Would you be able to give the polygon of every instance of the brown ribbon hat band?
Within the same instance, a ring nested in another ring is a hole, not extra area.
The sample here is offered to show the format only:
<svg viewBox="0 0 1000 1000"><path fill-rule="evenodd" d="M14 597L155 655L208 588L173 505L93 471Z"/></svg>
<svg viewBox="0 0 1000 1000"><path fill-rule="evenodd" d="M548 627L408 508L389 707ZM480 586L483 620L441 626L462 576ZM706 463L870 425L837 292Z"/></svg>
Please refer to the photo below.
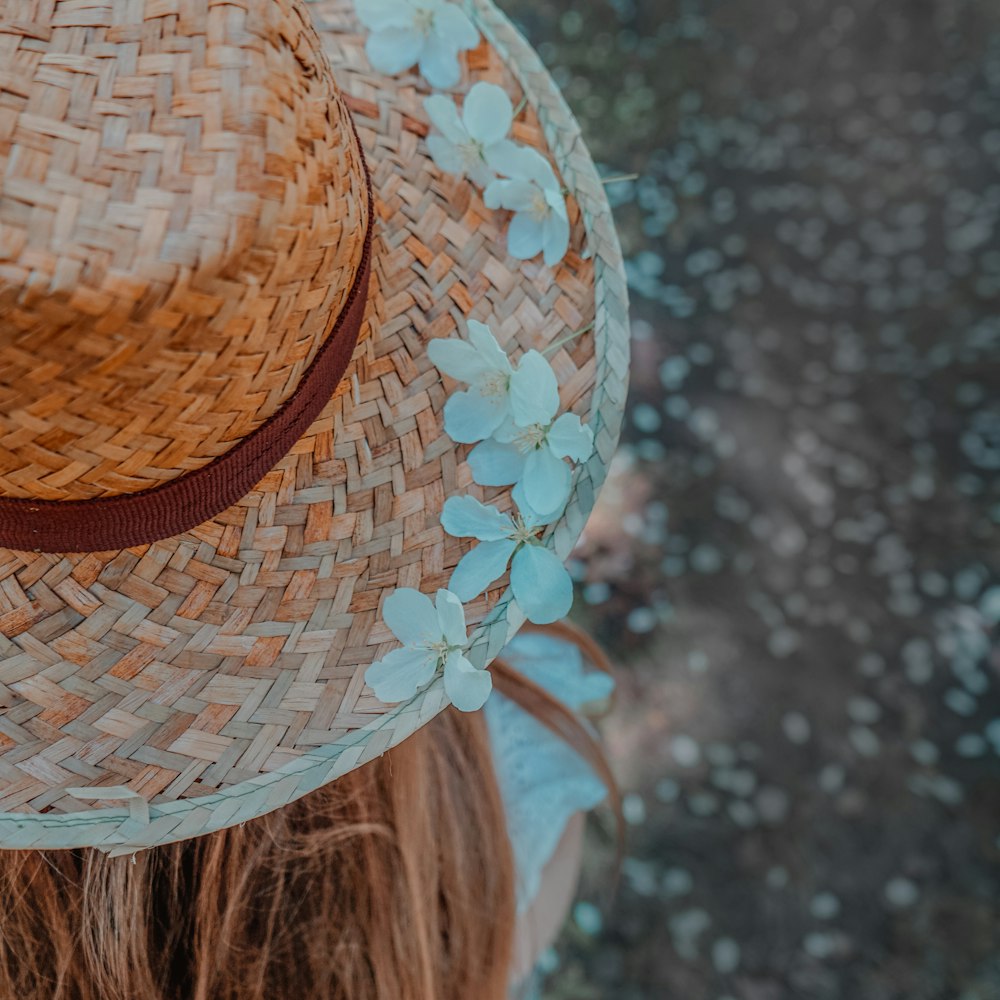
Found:
<svg viewBox="0 0 1000 1000"><path fill-rule="evenodd" d="M219 514L248 493L308 429L334 393L350 361L361 330L368 295L374 211L370 177L365 164L369 211L361 261L343 308L333 328L293 392L278 411L229 450L206 465L161 485L132 494L70 501L0 497L0 546L17 550L55 553L116 550L149 543L185 532Z"/></svg>

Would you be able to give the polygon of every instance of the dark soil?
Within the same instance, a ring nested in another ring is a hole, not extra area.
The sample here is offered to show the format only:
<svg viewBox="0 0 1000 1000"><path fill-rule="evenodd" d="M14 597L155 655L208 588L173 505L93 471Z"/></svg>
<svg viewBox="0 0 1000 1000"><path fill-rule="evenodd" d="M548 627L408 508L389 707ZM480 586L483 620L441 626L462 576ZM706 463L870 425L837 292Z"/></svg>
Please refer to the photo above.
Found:
<svg viewBox="0 0 1000 1000"><path fill-rule="evenodd" d="M607 176L636 172L640 179L610 185L631 278L634 362L624 448L580 549L578 613L621 663L619 701L605 731L626 798L629 847L619 891L608 903L613 844L606 816L595 822L581 900L551 962L545 997L578 1000L1000 1000L1000 3L984 0L504 0L563 87Z"/></svg>

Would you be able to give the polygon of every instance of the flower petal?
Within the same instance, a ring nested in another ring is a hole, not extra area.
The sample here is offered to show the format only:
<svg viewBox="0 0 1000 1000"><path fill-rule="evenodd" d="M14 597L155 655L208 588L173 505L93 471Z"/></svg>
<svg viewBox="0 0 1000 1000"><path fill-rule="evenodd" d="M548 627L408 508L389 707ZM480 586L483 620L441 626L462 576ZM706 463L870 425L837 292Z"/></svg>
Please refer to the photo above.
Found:
<svg viewBox="0 0 1000 1000"><path fill-rule="evenodd" d="M545 188L544 195L547 204L552 210L553 214L564 220L568 220L568 215L565 198L560 188Z"/></svg>
<svg viewBox="0 0 1000 1000"><path fill-rule="evenodd" d="M446 589L439 589L436 595L435 609L441 633L451 646L464 646L467 641L467 633L464 608L460 599L456 594Z"/></svg>
<svg viewBox="0 0 1000 1000"><path fill-rule="evenodd" d="M386 625L404 645L413 647L440 640L434 608L430 598L413 588L399 588L390 593L383 603L382 618Z"/></svg>
<svg viewBox="0 0 1000 1000"><path fill-rule="evenodd" d="M493 371L493 366L475 346L458 338L437 338L430 341L427 346L427 352L433 364L445 374L457 380L472 384Z"/></svg>
<svg viewBox="0 0 1000 1000"><path fill-rule="evenodd" d="M548 160L536 149L526 146L520 148L516 164L516 173L509 175L530 181L544 191L559 190L559 182Z"/></svg>
<svg viewBox="0 0 1000 1000"><path fill-rule="evenodd" d="M515 446L488 439L479 444L469 453L468 460L474 480L478 485L493 486L509 485L520 479L525 467L525 458Z"/></svg>
<svg viewBox="0 0 1000 1000"><path fill-rule="evenodd" d="M452 440L458 443L475 443L490 437L497 428L502 424L508 413L508 398L506 394L484 394L474 388L467 391L456 393L447 400L444 409L444 429Z"/></svg>
<svg viewBox="0 0 1000 1000"><path fill-rule="evenodd" d="M366 42L365 51L372 66L377 72L389 75L394 75L400 73L416 64L424 46L424 39L421 33L413 27L387 27L370 34Z"/></svg>
<svg viewBox="0 0 1000 1000"><path fill-rule="evenodd" d="M506 572L507 565L518 544L515 540L505 539L481 542L464 555L454 570L449 583L449 589L464 601L469 601L483 592Z"/></svg>
<svg viewBox="0 0 1000 1000"><path fill-rule="evenodd" d="M542 516L530 506L524 494L524 484L523 480L514 485L512 492L512 497L525 524L529 528L537 528L551 523L559 519L565 509L565 503Z"/></svg>
<svg viewBox="0 0 1000 1000"><path fill-rule="evenodd" d="M392 651L380 660L374 662L365 670L365 680L380 701L388 703L395 703L407 700L432 680L436 670L437 659L436 655L425 650L417 650L404 648Z"/></svg>
<svg viewBox="0 0 1000 1000"><path fill-rule="evenodd" d="M463 106L462 119L468 134L486 147L504 140L510 130L513 120L513 107L509 97L501 87L485 82L479 82L470 89Z"/></svg>
<svg viewBox="0 0 1000 1000"><path fill-rule="evenodd" d="M547 435L547 441L554 455L559 458L569 458L576 462L584 462L592 455L594 447L594 438L591 429L582 423L578 415L571 413L563 413L551 426Z"/></svg>
<svg viewBox="0 0 1000 1000"><path fill-rule="evenodd" d="M555 455L549 447L544 445L528 453L523 477L525 497L530 507L543 517L553 512L567 502L571 488L571 471L569 466Z"/></svg>
<svg viewBox="0 0 1000 1000"><path fill-rule="evenodd" d="M476 160L470 165L466 167L466 174L471 181L478 187L484 189L494 180L495 175L486 162L481 157Z"/></svg>
<svg viewBox="0 0 1000 1000"><path fill-rule="evenodd" d="M414 21L413 10L405 0L355 0L355 12L360 22L370 31L378 31L391 27L403 27L412 26Z"/></svg>
<svg viewBox="0 0 1000 1000"><path fill-rule="evenodd" d="M513 258L520 260L529 260L533 258L542 250L544 239L542 224L532 215L526 212L518 212L512 219L508 230L507 245L508 251Z"/></svg>
<svg viewBox="0 0 1000 1000"><path fill-rule="evenodd" d="M483 201L485 206L492 210L496 210L502 207L504 186L510 182L494 178L485 188L483 192Z"/></svg>
<svg viewBox="0 0 1000 1000"><path fill-rule="evenodd" d="M506 353L497 340L488 325L471 319L467 322L467 331L470 343L480 354L485 362L491 369L508 374L513 370Z"/></svg>
<svg viewBox="0 0 1000 1000"><path fill-rule="evenodd" d="M439 135L429 135L426 140L428 149L434 162L442 172L455 175L462 175L465 168L463 159L458 149L447 139Z"/></svg>
<svg viewBox="0 0 1000 1000"><path fill-rule="evenodd" d="M535 149L525 146L525 150L528 155L527 160L527 169L529 178L547 193L558 192L562 189L560 183L548 159Z"/></svg>
<svg viewBox="0 0 1000 1000"><path fill-rule="evenodd" d="M448 3L441 5L439 10L435 11L434 22L434 33L444 39L455 49L464 50L474 48L478 45L480 37L479 32L468 17L457 4Z"/></svg>
<svg viewBox="0 0 1000 1000"><path fill-rule="evenodd" d="M468 134L459 116L458 110L453 100L441 95L432 95L425 99L424 107L432 123L448 141L454 144L460 144L468 141Z"/></svg>
<svg viewBox="0 0 1000 1000"><path fill-rule="evenodd" d="M443 507L440 521L444 530L454 537L472 537L486 541L494 541L508 538L515 530L512 518L495 507L485 505L470 495L448 497Z"/></svg>
<svg viewBox="0 0 1000 1000"><path fill-rule="evenodd" d="M543 255L546 266L553 267L559 263L565 256L569 247L570 227L567 219L553 211L547 216L543 225Z"/></svg>
<svg viewBox="0 0 1000 1000"><path fill-rule="evenodd" d="M525 169L524 153L527 147L523 147L507 138L489 145L485 152L490 166L499 174L508 178L525 181Z"/></svg>
<svg viewBox="0 0 1000 1000"><path fill-rule="evenodd" d="M549 425L559 408L559 394L557 378L549 362L538 351L530 350L523 355L510 379L509 389L510 411L516 423L522 427L538 424Z"/></svg>
<svg viewBox="0 0 1000 1000"><path fill-rule="evenodd" d="M515 598L529 621L536 624L547 624L560 620L568 614L573 602L573 585L569 574L562 562L552 551L540 545L529 544L522 547L514 557L511 570L511 585Z"/></svg>
<svg viewBox="0 0 1000 1000"><path fill-rule="evenodd" d="M475 711L484 705L492 689L492 680L489 671L478 669L459 652L453 652L447 659L444 670L444 684L446 694L457 710L468 712Z"/></svg>
<svg viewBox="0 0 1000 1000"><path fill-rule="evenodd" d="M510 444L516 442L524 433L524 428L520 427L514 420L511 415L497 429L492 436L495 441L505 444Z"/></svg>
<svg viewBox="0 0 1000 1000"><path fill-rule="evenodd" d="M449 89L458 84L461 78L461 67L458 60L458 50L450 41L432 33L425 38L420 56L419 65L421 74L431 86L437 89Z"/></svg>
<svg viewBox="0 0 1000 1000"><path fill-rule="evenodd" d="M529 182L522 180L503 180L492 183L484 194L484 203L487 207L500 208L517 212L530 212L534 204L538 188Z"/></svg>

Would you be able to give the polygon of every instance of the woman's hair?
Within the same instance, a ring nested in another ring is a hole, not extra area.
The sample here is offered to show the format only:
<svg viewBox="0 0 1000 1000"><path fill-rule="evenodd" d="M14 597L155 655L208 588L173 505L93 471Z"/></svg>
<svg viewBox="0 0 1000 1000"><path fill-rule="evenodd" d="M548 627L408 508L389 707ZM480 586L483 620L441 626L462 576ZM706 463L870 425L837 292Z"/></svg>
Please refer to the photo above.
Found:
<svg viewBox="0 0 1000 1000"><path fill-rule="evenodd" d="M502 1000L507 994L515 916L514 864L483 715L447 710L395 749L288 806L238 827L114 859L94 850L0 851L0 1000ZM492 668L499 687L572 743L609 777L594 741L573 714L499 662Z"/></svg>

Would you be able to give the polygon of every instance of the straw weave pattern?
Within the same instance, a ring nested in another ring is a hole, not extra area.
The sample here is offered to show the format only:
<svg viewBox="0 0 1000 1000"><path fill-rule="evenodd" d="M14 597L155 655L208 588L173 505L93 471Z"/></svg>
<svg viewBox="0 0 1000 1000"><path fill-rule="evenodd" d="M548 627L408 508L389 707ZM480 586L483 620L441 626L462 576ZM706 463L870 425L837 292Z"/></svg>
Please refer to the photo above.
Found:
<svg viewBox="0 0 1000 1000"><path fill-rule="evenodd" d="M242 5L176 0L106 5L65 0L8 0L0 37L0 496L68 500L136 493L203 466L258 427L291 395L335 321L361 260L368 211L359 151L330 72L306 9L288 0Z"/></svg>
<svg viewBox="0 0 1000 1000"><path fill-rule="evenodd" d="M514 138L548 152L570 191L571 252L557 269L512 260L505 252L505 214L487 211L471 184L441 174L426 155L425 84L415 75L384 79L369 68L350 0L324 0L309 5L372 168L378 222L369 317L345 383L293 451L235 507L182 536L127 551L62 557L0 550L0 810L0 843L6 847L96 846L115 854L195 836L264 814L375 758L433 718L446 704L440 680L404 705L386 707L363 686L364 668L395 645L378 612L390 590L409 585L429 594L446 583L469 543L444 535L438 520L445 497L464 491L507 508L510 493L472 485L464 454L442 432L441 413L448 389L425 355L428 340L462 330L467 316L488 321L507 350L539 348L594 321L594 328L552 354L563 403L590 424L598 441L594 458L577 469L573 497L548 542L565 559L590 512L618 437L627 378L628 344L625 286L620 255L604 194L575 123L534 54L489 0L476 0L469 8L487 41L470 55L468 85L480 78L503 84L516 105L525 87L529 105L515 123ZM522 622L504 581L466 608L474 663L489 664Z"/></svg>

